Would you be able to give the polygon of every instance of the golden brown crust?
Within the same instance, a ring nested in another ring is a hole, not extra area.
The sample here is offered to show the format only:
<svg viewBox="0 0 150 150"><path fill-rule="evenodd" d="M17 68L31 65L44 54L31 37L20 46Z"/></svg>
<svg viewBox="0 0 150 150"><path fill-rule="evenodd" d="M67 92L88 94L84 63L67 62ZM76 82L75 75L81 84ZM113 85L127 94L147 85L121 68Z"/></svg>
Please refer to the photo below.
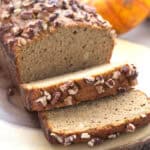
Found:
<svg viewBox="0 0 150 150"><path fill-rule="evenodd" d="M92 100L93 100L107 96L115 95L118 93L127 91L129 89L137 83L135 83L137 76L137 72L133 65L124 64L124 65L113 68L112 69L102 74L97 72L97 73L93 75L91 79L82 78L80 79L74 79L73 81L69 82L64 82L54 85L44 86L37 88L36 87L30 88L25 84L21 86L21 94L24 100L26 105L25 106L28 110L33 111L39 111L68 106L77 104L83 101ZM46 98L42 96L47 96L48 93L50 97L50 99L44 99ZM70 92L76 92L74 93L69 93L69 89L74 90ZM96 80L94 82L92 81L87 82L87 80L94 80L92 79ZM55 97L56 97L55 92L58 96L56 101ZM127 71L129 73L125 73L123 70ZM63 89L64 91L63 90L62 92L62 87L67 89ZM44 98L42 102L42 99L39 98ZM43 94L46 92L46 95ZM104 83L99 83L102 82ZM72 84L74 85L69 85Z"/></svg>
<svg viewBox="0 0 150 150"><path fill-rule="evenodd" d="M103 127L92 129L84 131L85 132L83 133L88 133L90 136L91 137L87 139L83 139L82 140L81 135L83 132L83 131L80 131L75 133L69 134L61 132L59 133L55 133L57 136L53 138L54 137L50 134L54 132L48 124L47 117L45 112L39 112L38 115L40 120L41 126L46 136L46 137L50 143L55 144L61 144L65 145L64 140L65 142L65 138L75 135L76 135L76 137L71 144L84 142L88 142L93 139L99 139L99 143L95 143L95 144L99 144L105 140L113 138L117 138L120 134L124 133L129 132L127 129L128 125L131 125L131 130L133 126L133 133L137 127L138 128L139 128L150 123L150 112L147 112L144 117L141 115L138 116L129 120L125 120L125 119L117 123L108 125ZM59 142L57 139L57 137L61 137L63 139L62 142ZM93 146L95 145L91 145L89 146ZM142 91L141 93L143 94Z"/></svg>

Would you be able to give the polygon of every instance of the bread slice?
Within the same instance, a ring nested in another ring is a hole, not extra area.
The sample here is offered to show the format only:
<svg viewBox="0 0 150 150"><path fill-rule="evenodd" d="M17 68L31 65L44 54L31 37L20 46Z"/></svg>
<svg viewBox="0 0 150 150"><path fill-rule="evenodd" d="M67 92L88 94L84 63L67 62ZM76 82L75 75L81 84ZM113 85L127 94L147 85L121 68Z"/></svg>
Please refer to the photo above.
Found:
<svg viewBox="0 0 150 150"><path fill-rule="evenodd" d="M2 0L0 6L0 50L2 49L3 53L3 57L7 60L10 72L13 82L18 83L25 83L42 79L66 73L71 72L90 67L95 66L109 62L112 52L114 45L114 33L111 28L111 25L95 12L94 9L75 0L23 0L25 1L19 0Z"/></svg>
<svg viewBox="0 0 150 150"><path fill-rule="evenodd" d="M134 65L130 65L125 63L119 64L114 64L109 64L81 71L66 75L48 79L21 85L21 94L23 98L25 105L26 108L31 111L36 111L47 110L58 107L62 107L77 104L83 101L94 100L98 98L112 95L116 95L117 93L125 91L129 89L136 84L137 72L136 68Z"/></svg>
<svg viewBox="0 0 150 150"><path fill-rule="evenodd" d="M105 140L118 137L121 133L130 132L134 132L136 128L140 127L149 123L150 121L150 105L149 100L145 94L140 91L134 90L129 91L119 95L91 102L83 103L77 106L73 106L66 108L57 109L49 111L41 112L38 113L41 125L49 142L53 143L57 143L67 145L73 144L74 143L87 142L89 146L93 146L100 143Z"/></svg>

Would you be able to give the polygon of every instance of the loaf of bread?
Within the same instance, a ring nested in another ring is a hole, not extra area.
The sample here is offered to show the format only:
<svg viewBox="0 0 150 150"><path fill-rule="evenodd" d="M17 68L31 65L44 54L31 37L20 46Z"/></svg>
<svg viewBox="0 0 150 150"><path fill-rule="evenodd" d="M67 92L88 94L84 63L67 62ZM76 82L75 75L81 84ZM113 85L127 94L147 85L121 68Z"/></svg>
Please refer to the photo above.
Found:
<svg viewBox="0 0 150 150"><path fill-rule="evenodd" d="M116 138L122 133L129 132L134 132L136 128L140 127L149 123L150 121L150 102L147 98L145 94L140 91L134 90L130 91L113 97L105 98L101 100L90 102L83 103L76 106L72 106L65 108L57 109L49 111L41 112L38 113L41 124L47 138L50 143L57 143L62 144L66 146L74 143L87 142L89 146L94 146L94 145L102 143L104 140Z"/></svg>
<svg viewBox="0 0 150 150"><path fill-rule="evenodd" d="M53 78L43 80L21 85L21 94L23 98L25 105L26 108L31 111L37 111L48 110L54 108L62 107L77 104L83 101L94 100L98 98L104 97L106 96L115 95L118 93L126 91L136 84L137 72L136 68L134 65L130 65L125 63L120 64L116 63L112 64L108 64L98 67L94 67L90 69L87 69L73 73Z"/></svg>
<svg viewBox="0 0 150 150"><path fill-rule="evenodd" d="M114 45L114 33L111 28L110 24L106 21L94 11L94 9L86 5L81 4L75 0L2 0L0 10L0 50L3 51L3 56L6 58L8 66L13 82L17 84L20 83L26 83L32 81L43 79L54 76L83 69L102 64L109 62L112 52Z"/></svg>

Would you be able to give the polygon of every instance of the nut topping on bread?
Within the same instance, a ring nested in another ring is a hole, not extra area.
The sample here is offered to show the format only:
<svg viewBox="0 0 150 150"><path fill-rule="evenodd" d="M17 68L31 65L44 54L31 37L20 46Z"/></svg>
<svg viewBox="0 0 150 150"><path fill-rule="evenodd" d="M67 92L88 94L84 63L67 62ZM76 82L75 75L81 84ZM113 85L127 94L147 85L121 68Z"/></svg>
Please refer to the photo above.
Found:
<svg viewBox="0 0 150 150"><path fill-rule="evenodd" d="M91 76L89 77L84 77L86 83L91 85L94 84L95 80L95 78Z"/></svg>
<svg viewBox="0 0 150 150"><path fill-rule="evenodd" d="M126 74L129 78L133 78L137 77L138 74L136 68L132 63L130 66L124 66L121 70L122 73Z"/></svg>
<svg viewBox="0 0 150 150"><path fill-rule="evenodd" d="M96 91L97 89L98 94L100 94L104 93L104 89L103 86L99 85L100 86L96 86Z"/></svg>
<svg viewBox="0 0 150 150"><path fill-rule="evenodd" d="M81 139L89 139L91 136L87 133L82 133L81 135Z"/></svg>
<svg viewBox="0 0 150 150"><path fill-rule="evenodd" d="M11 10L11 15L9 11L5 10L6 11L3 10L0 16L1 20L3 20L7 19L15 14L16 15L18 15L18 20L29 20L30 23L33 19L38 20L38 17L42 10L45 14L46 16L43 15L43 17L41 21L44 21L44 17L49 17L49 22L46 23L52 22L58 17L60 13L62 17L63 16L72 19L72 21L75 20L88 22L88 23L97 25L102 25L107 21L102 21L102 18L99 19L98 15L96 14L95 9L89 7L85 5L81 5L81 4L74 0L70 0L64 1L66 0L54 1L48 1L44 0L42 3L40 0L35 1L33 0L26 0L22 1L18 0L19 1L15 0L13 4L11 0L7 3L6 3L3 1L1 2L5 4L3 4L3 8ZM61 9L65 12L64 13L59 10L57 8L63 8ZM83 13L82 14L78 13L77 10L79 10ZM12 25L16 23L14 22L16 21L12 20ZM18 38L17 36L13 35L11 36ZM56 8L59 11L57 11L55 13ZM57 20L61 20L61 18ZM53 25L55 24L51 24L49 25ZM26 28L30 28L29 26ZM14 37L14 41L15 43L15 39ZM109 24L106 25L109 26ZM89 19L86 18L88 17ZM70 8L71 6L71 10Z"/></svg>
<svg viewBox="0 0 150 150"><path fill-rule="evenodd" d="M16 27L15 25L12 29L13 34L16 35L20 34L22 30L21 29L20 27L16 25Z"/></svg>
<svg viewBox="0 0 150 150"><path fill-rule="evenodd" d="M50 93L46 91L42 92L45 94L43 95L47 97L46 98L47 100L51 100L52 97Z"/></svg>
<svg viewBox="0 0 150 150"><path fill-rule="evenodd" d="M115 81L112 79L108 79L105 83L106 86L110 88L113 88L115 85Z"/></svg>
<svg viewBox="0 0 150 150"><path fill-rule="evenodd" d="M47 100L46 96L43 96L34 101L37 103L39 103L39 102L45 107L47 104Z"/></svg>
<svg viewBox="0 0 150 150"><path fill-rule="evenodd" d="M102 143L102 140L100 138L96 137L97 138L93 138L88 142L88 146L92 147L101 143Z"/></svg>
<svg viewBox="0 0 150 150"><path fill-rule="evenodd" d="M50 136L54 137L59 143L63 143L63 138L55 133L51 133Z"/></svg>
<svg viewBox="0 0 150 150"><path fill-rule="evenodd" d="M31 5L36 1L34 0L25 0L22 2L22 6L27 7Z"/></svg>
<svg viewBox="0 0 150 150"><path fill-rule="evenodd" d="M2 20L6 19L10 17L10 13L7 11L3 11L2 15L1 13L1 18Z"/></svg>
<svg viewBox="0 0 150 150"><path fill-rule="evenodd" d="M131 133L135 131L136 128L134 124L130 123L129 123L126 128L127 133L128 132L132 132Z"/></svg>
<svg viewBox="0 0 150 150"><path fill-rule="evenodd" d="M77 136L75 135L71 135L67 137L64 139L64 146L66 146L71 145L73 141L77 139Z"/></svg>
<svg viewBox="0 0 150 150"><path fill-rule="evenodd" d="M103 77L102 76L98 76L97 78L96 76L96 82L93 84L96 85L104 84L105 81Z"/></svg>
<svg viewBox="0 0 150 150"><path fill-rule="evenodd" d="M108 139L113 139L117 138L117 134L112 134L108 136Z"/></svg>
<svg viewBox="0 0 150 150"><path fill-rule="evenodd" d="M51 94L46 91L41 92L42 94L42 96L36 100L34 101L37 103L41 102L39 103L43 104L44 108L47 104L49 100L50 101L52 98Z"/></svg>
<svg viewBox="0 0 150 150"><path fill-rule="evenodd" d="M69 96L70 95L76 95L77 94L79 90L77 86L76 85L74 86L73 87L68 89Z"/></svg>
<svg viewBox="0 0 150 150"><path fill-rule="evenodd" d="M61 85L60 86L60 90L63 92L67 91L70 87L74 87L74 82L73 81L69 81Z"/></svg>
<svg viewBox="0 0 150 150"><path fill-rule="evenodd" d="M56 104L59 100L61 96L61 92L58 91L53 94L53 99L52 97L51 103L52 105Z"/></svg>

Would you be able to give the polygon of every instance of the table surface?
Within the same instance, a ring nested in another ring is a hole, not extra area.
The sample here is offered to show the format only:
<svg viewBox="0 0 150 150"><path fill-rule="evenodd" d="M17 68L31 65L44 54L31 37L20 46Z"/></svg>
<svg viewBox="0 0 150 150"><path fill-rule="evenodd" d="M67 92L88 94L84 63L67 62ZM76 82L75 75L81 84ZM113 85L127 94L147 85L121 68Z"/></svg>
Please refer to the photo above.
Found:
<svg viewBox="0 0 150 150"><path fill-rule="evenodd" d="M136 43L145 45L146 46L150 47L150 20L148 20L138 26L134 29L127 33L121 36L122 39L127 39L125 40L131 41Z"/></svg>

